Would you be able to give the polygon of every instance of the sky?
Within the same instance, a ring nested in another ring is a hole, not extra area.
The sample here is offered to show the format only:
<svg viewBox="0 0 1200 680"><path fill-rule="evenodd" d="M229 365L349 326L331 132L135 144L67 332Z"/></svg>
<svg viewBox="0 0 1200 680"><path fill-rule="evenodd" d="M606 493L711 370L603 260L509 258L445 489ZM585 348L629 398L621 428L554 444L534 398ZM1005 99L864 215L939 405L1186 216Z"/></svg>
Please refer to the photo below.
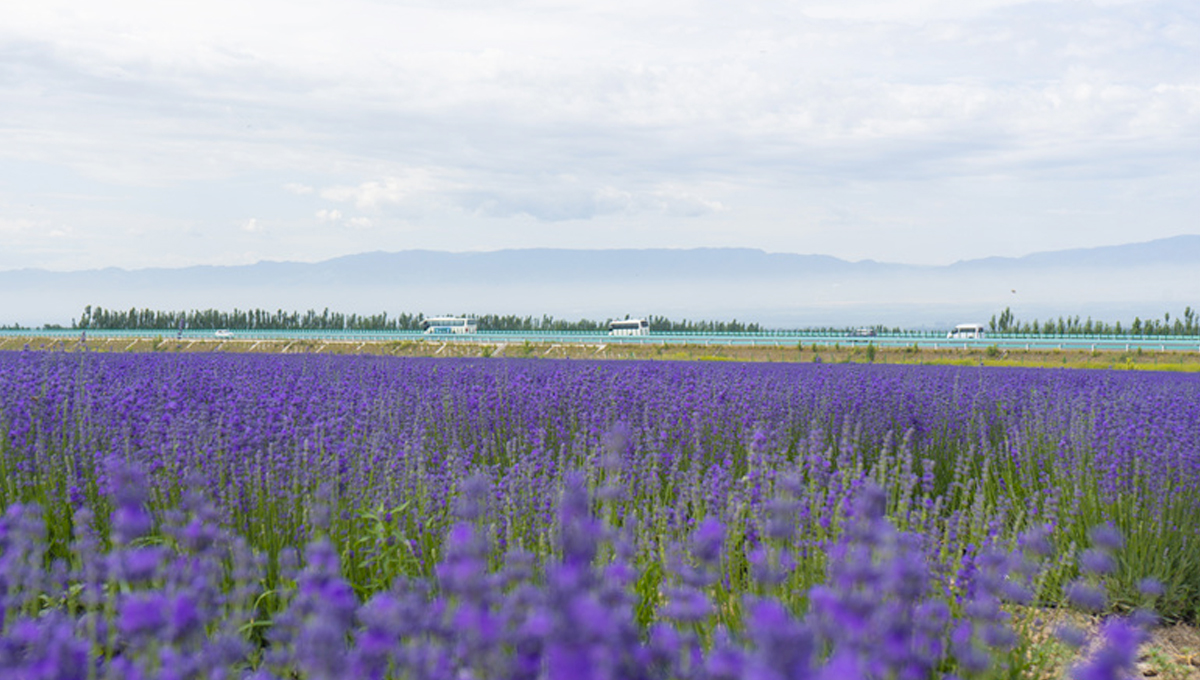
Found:
<svg viewBox="0 0 1200 680"><path fill-rule="evenodd" d="M173 267L277 260L316 261L359 252L417 249L483 251L511 248L681 248L733 246L918 264L1135 242L1200 230L1200 4L1192 0L749 0L570 1L176 0L39 1L8 4L0 28L0 270Z"/></svg>

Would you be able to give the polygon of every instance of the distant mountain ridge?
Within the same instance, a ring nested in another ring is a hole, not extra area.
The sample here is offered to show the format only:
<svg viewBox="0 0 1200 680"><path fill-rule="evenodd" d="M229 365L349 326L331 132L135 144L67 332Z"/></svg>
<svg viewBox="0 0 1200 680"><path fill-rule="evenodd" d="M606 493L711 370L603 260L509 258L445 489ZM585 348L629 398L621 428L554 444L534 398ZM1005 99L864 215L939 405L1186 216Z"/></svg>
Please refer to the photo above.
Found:
<svg viewBox="0 0 1200 680"><path fill-rule="evenodd" d="M312 263L264 261L248 265L51 272L33 269L0 271L0 324L62 323L77 317L84 307L172 309L329 309L345 312L450 312L552 314L561 318L604 318L628 313L752 321L797 327L809 324L868 323L935 324L990 315L1010 305L1024 318L1045 313L1114 315L1160 313L1160 309L1200 305L1200 235L1187 235L1140 243L968 260L942 266L843 260L829 255L776 253L747 248L573 250L538 248L480 252L410 251L360 253Z"/></svg>
<svg viewBox="0 0 1200 680"><path fill-rule="evenodd" d="M27 269L0 273L0 280L18 275L27 279L50 282L56 279L131 283L139 278L184 283L202 280L241 285L267 280L277 283L310 283L314 281L360 284L424 282L451 275L456 281L473 280L492 283L500 279L512 281L606 281L615 276L654 279L733 277L779 278L834 273L844 271L910 267L906 265L883 265L872 262L854 263L823 255L779 254L744 248L700 248L696 249L620 249L598 250L553 249L517 249L481 252L459 252L416 250L392 252L379 251L343 256L313 263L263 261L250 265L202 265L179 268L107 269L60 272Z"/></svg>
<svg viewBox="0 0 1200 680"><path fill-rule="evenodd" d="M967 260L954 263L951 267L994 267L998 266L1019 267L1038 266L1117 267L1200 264L1200 235L1181 235L1152 241L1119 245L1040 252L1018 257L993 257Z"/></svg>
<svg viewBox="0 0 1200 680"><path fill-rule="evenodd" d="M142 278L186 280L214 276L226 282L246 283L263 276L275 281L339 280L377 283L379 279L406 280L453 273L455 277L510 277L515 280L608 279L615 273L654 278L723 278L728 276L764 278L789 278L841 272L931 272L951 270L1045 267L1128 267L1132 266L1200 264L1200 235L1183 235L1151 241L1121 245L1039 252L1017 257L992 257L964 260L948 265L916 265L869 260L851 261L820 254L773 253L751 248L631 249L565 249L539 248L457 252L424 250L378 251L341 256L312 263L267 260L248 265L200 265L178 268L109 268L63 272L29 269L0 271L0 280L14 281L24 280L85 279L116 282Z"/></svg>

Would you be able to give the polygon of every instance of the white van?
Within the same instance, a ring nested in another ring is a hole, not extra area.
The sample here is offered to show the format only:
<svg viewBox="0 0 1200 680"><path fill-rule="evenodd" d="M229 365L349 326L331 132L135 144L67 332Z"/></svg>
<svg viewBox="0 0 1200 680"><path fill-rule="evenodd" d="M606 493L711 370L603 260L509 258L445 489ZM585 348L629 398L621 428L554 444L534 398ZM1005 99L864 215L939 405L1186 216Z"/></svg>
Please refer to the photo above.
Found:
<svg viewBox="0 0 1200 680"><path fill-rule="evenodd" d="M958 324L947 336L948 339L983 339L986 334L985 326L981 324Z"/></svg>

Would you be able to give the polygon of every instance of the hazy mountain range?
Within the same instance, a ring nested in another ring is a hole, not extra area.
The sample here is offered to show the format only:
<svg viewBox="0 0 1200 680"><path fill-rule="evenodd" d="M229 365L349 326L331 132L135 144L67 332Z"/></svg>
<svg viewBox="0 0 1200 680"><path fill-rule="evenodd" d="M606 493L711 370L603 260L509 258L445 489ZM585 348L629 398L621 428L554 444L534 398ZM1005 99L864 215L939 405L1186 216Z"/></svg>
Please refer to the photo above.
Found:
<svg viewBox="0 0 1200 680"><path fill-rule="evenodd" d="M112 308L192 309L205 308L324 309L363 313L389 312L550 314L560 318L599 318L651 314L698 319L736 319L780 327L880 324L917 328L984 320L1008 306L1022 319L1075 314L1113 321L1181 312L1184 306L1200 307L1200 235L1186 235L1143 243L970 260L943 266L922 266L870 261L849 262L831 256L776 253L737 248L614 250L523 249L459 253L428 251L376 252L340 257L316 263L266 262L241 266L201 266L173 269L108 269L66 272L25 269L0 272L0 324L70 323L88 304Z"/></svg>

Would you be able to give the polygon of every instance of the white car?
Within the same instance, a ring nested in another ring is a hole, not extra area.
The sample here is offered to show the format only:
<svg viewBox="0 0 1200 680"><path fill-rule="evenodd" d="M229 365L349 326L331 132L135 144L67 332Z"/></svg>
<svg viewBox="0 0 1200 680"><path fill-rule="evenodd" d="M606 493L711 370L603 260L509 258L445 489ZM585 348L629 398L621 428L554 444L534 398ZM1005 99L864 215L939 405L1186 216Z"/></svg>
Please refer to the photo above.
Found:
<svg viewBox="0 0 1200 680"><path fill-rule="evenodd" d="M234 335L232 331L226 329L222 329L215 332L214 336L219 339L230 339L234 337Z"/></svg>

